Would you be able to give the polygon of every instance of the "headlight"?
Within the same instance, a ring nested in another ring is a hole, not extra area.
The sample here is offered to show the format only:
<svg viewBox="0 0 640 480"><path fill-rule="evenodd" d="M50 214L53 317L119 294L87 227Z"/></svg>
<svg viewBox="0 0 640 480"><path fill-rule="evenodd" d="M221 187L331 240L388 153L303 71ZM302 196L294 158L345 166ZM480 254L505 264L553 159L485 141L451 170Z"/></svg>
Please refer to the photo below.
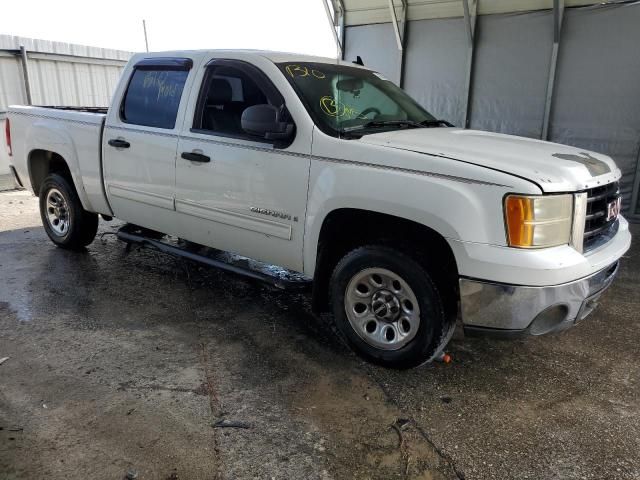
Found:
<svg viewBox="0 0 640 480"><path fill-rule="evenodd" d="M525 248L538 248L569 244L571 235L573 208L573 196L568 194L561 195L536 196L508 195L504 201L505 219L508 245L512 247Z"/></svg>

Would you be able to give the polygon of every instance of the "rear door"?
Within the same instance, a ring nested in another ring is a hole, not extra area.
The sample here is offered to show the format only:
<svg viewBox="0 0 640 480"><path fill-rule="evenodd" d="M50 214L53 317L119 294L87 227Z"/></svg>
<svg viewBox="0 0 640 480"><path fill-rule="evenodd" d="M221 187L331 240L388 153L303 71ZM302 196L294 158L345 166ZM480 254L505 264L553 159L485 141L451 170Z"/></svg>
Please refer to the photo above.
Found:
<svg viewBox="0 0 640 480"><path fill-rule="evenodd" d="M295 137L285 145L247 134L240 125L243 110L252 105L269 104L287 110L286 98L272 80L274 76L283 76L270 61L264 67L274 69L268 76L258 65L235 59L214 58L203 66L196 79L196 85L201 85L199 91L194 88L185 118L183 131L179 141L176 168L176 209L184 236L190 240L296 270L302 271L302 253L310 161L311 131L301 119L293 118L297 131Z"/></svg>
<svg viewBox="0 0 640 480"><path fill-rule="evenodd" d="M150 57L142 59L134 65L130 73L128 82L116 96L121 101L114 103L108 115L104 131L103 146L106 191L115 216L129 222L168 233L174 233L175 193L175 168L178 131L187 101L193 68L193 59L187 58Z"/></svg>

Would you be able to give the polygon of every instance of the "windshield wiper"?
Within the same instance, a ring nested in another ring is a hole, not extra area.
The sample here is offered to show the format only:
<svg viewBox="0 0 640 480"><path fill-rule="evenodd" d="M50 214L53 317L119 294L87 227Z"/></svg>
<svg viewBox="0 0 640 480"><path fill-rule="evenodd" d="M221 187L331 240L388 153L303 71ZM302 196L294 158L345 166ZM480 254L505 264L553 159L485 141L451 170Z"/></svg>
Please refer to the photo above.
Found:
<svg viewBox="0 0 640 480"><path fill-rule="evenodd" d="M358 125L341 129L339 133L347 138L358 138L362 135L362 131L372 128L382 128L391 126L419 128L442 127L453 127L453 125L445 120L436 119L432 120L426 120L421 122L417 122L412 120L391 120L381 121L373 120L361 125Z"/></svg>
<svg viewBox="0 0 640 480"><path fill-rule="evenodd" d="M454 125L445 120L439 119L434 119L432 120L427 120L420 122L420 125L427 127L453 127Z"/></svg>
<svg viewBox="0 0 640 480"><path fill-rule="evenodd" d="M425 126L420 123L415 121L409 120L393 120L379 121L373 120L361 126L365 128L374 127L397 126L407 126L420 128Z"/></svg>
<svg viewBox="0 0 640 480"><path fill-rule="evenodd" d="M370 128L383 128L389 126L401 126L419 128L423 128L426 126L420 123L410 120L393 120L379 121L373 120L361 125L344 128L341 131L341 133L347 133L359 131L364 130Z"/></svg>

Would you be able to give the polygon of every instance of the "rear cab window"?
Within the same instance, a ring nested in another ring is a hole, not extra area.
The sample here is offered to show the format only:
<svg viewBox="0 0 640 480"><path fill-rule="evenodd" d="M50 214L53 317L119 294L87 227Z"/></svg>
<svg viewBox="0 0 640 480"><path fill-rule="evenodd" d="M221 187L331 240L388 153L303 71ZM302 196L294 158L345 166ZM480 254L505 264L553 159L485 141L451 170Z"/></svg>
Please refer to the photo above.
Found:
<svg viewBox="0 0 640 480"><path fill-rule="evenodd" d="M135 65L120 107L120 117L123 122L130 124L167 129L174 129L176 121L177 114L187 78L192 65L192 60L187 58L160 58L156 57L142 60Z"/></svg>

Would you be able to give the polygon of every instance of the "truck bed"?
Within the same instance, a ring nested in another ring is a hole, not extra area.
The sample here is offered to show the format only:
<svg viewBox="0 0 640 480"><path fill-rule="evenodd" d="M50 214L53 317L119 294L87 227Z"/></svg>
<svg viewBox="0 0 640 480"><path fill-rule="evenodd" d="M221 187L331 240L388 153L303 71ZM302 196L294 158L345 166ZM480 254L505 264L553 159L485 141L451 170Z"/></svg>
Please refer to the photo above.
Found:
<svg viewBox="0 0 640 480"><path fill-rule="evenodd" d="M32 162L41 163L43 152L53 152L47 155L58 155L66 160L79 196L85 210L110 215L110 211L104 191L102 165L102 148L101 144L103 127L108 109L103 107L37 106L17 106L9 106L8 115L12 135L13 153L11 160L24 186L32 189L36 195L39 189L37 168L32 168Z"/></svg>

